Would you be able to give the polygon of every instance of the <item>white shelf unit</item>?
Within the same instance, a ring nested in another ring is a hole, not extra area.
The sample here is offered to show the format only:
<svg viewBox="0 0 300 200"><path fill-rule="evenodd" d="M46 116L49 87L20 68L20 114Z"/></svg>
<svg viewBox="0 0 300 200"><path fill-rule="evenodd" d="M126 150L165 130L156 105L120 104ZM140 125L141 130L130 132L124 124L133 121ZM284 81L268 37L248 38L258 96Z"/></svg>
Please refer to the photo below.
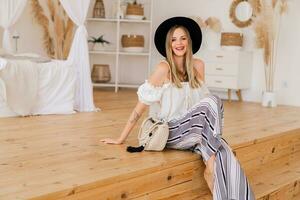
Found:
<svg viewBox="0 0 300 200"><path fill-rule="evenodd" d="M127 19L116 18L112 12L106 12L111 8L113 4L117 5L117 13L121 12L121 6L122 0L104 0L106 18L94 18L90 17L94 6L94 1L91 1L91 5L88 18L87 19L87 27L89 36L99 37L100 35L104 35L104 38L112 43L111 47L97 51L93 50L89 51L90 57L91 67L91 71L93 64L109 64L112 78L109 83L93 83L93 87L114 87L116 93L120 87L131 88L137 88L149 75L151 67L150 64L150 60L152 44L152 20L153 0L138 0L138 3L143 4L144 8L145 20ZM144 35L145 42L144 51L142 52L127 52L122 49L121 44L121 36L124 34L129 34Z"/></svg>

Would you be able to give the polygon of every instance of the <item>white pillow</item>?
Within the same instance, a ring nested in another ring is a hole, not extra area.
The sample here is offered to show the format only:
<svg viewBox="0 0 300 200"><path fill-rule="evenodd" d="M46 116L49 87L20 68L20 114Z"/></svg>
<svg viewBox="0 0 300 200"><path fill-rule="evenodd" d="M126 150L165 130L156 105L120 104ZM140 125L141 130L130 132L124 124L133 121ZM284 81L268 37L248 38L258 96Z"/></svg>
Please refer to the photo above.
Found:
<svg viewBox="0 0 300 200"><path fill-rule="evenodd" d="M6 67L7 61L4 59L0 57L0 70L2 70Z"/></svg>
<svg viewBox="0 0 300 200"><path fill-rule="evenodd" d="M67 66L65 62L56 60L51 61L53 62L45 63L38 63L39 71L39 85L37 102L32 111L34 115L55 114L69 114L74 113L75 82L76 78L74 68L70 66Z"/></svg>
<svg viewBox="0 0 300 200"><path fill-rule="evenodd" d="M0 48L0 55L5 54L6 54L6 51L2 48Z"/></svg>
<svg viewBox="0 0 300 200"><path fill-rule="evenodd" d="M2 79L0 77L0 118L3 117L8 117L17 116L17 114L12 111L7 105L6 98L6 90L5 85Z"/></svg>

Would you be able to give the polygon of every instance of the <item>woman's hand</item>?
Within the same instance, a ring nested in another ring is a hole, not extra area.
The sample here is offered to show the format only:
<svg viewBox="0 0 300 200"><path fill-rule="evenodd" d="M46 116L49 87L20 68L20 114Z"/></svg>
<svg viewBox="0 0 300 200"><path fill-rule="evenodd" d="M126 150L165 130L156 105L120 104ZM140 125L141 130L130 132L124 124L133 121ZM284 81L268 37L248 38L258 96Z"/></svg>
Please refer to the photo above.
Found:
<svg viewBox="0 0 300 200"><path fill-rule="evenodd" d="M119 139L118 139L104 138L106 139L101 139L100 141L106 144L113 144L118 145L123 143L124 142Z"/></svg>

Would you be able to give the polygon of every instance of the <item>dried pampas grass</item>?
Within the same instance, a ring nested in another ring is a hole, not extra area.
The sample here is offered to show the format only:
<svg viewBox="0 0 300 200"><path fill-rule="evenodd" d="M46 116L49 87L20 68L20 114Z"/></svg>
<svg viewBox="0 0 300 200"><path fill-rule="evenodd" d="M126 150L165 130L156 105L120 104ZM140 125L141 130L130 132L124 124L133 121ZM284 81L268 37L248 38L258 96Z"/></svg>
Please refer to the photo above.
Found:
<svg viewBox="0 0 300 200"><path fill-rule="evenodd" d="M194 20L196 22L197 22L198 25L202 28L206 28L207 26L207 25L203 19L201 17L197 16L191 16L190 18Z"/></svg>
<svg viewBox="0 0 300 200"><path fill-rule="evenodd" d="M49 57L59 59L66 59L69 53L74 33L74 25L70 18L66 14L63 8L58 0L47 0L45 5L49 14L49 16L46 15L43 8L38 0L31 0L32 9L34 14L35 19L37 20L38 24L42 26L44 31L44 46L46 50Z"/></svg>
<svg viewBox="0 0 300 200"><path fill-rule="evenodd" d="M278 0L272 0L272 7L275 8L275 7L278 2Z"/></svg>
<svg viewBox="0 0 300 200"><path fill-rule="evenodd" d="M260 15L261 16L258 16L256 20L256 24L254 26L257 37L257 46L264 49L264 60L267 65L271 64L270 63L271 52L270 49L271 42L274 38L274 16L272 7L264 1L262 4L262 11Z"/></svg>
<svg viewBox="0 0 300 200"><path fill-rule="evenodd" d="M274 91L274 79L276 63L278 41L280 30L281 15L287 12L287 4L286 0L261 0L261 12L259 16L255 19L254 28L256 35L256 43L258 48L263 48L264 52L265 71L266 91Z"/></svg>
<svg viewBox="0 0 300 200"><path fill-rule="evenodd" d="M33 12L33 14L39 25L42 27L43 31L43 44L48 56L52 58L54 58L55 53L54 51L54 47L53 40L50 34L49 25L49 20L46 16L43 9L38 0L31 0L31 5Z"/></svg>
<svg viewBox="0 0 300 200"><path fill-rule="evenodd" d="M250 4L252 5L253 11L253 15L256 16L261 12L261 4L260 0L249 0Z"/></svg>
<svg viewBox="0 0 300 200"><path fill-rule="evenodd" d="M73 21L72 21L69 17L67 21L66 23L67 23L64 33L64 39L65 37L63 48L63 57L66 58L67 58L68 55L72 44L73 39L74 25Z"/></svg>
<svg viewBox="0 0 300 200"><path fill-rule="evenodd" d="M49 9L51 21L54 22L55 12L55 8L53 0L47 0L47 4Z"/></svg>
<svg viewBox="0 0 300 200"><path fill-rule="evenodd" d="M269 64L270 51L269 44L270 39L269 37L269 33L266 29L267 25L265 21L261 20L260 21L256 23L255 27L256 37L256 44L258 48L263 48L264 50L264 60L266 64Z"/></svg>
<svg viewBox="0 0 300 200"><path fill-rule="evenodd" d="M207 23L207 28L209 28L215 32L221 32L222 27L221 23L219 19L215 17L210 17L206 20L205 21L206 25Z"/></svg>
<svg viewBox="0 0 300 200"><path fill-rule="evenodd" d="M281 0L280 7L280 15L282 15L288 12L288 5L287 0Z"/></svg>
<svg viewBox="0 0 300 200"><path fill-rule="evenodd" d="M63 21L60 17L59 15L55 14L54 21L55 38L56 42L56 54L58 59L63 59L63 53L64 31L64 25Z"/></svg>

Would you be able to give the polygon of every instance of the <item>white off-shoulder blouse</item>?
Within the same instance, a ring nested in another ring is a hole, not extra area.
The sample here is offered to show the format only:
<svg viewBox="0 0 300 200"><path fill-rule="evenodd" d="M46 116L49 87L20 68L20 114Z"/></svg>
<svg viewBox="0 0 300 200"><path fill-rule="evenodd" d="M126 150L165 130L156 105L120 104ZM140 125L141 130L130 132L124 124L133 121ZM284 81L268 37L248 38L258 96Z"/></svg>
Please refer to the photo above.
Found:
<svg viewBox="0 0 300 200"><path fill-rule="evenodd" d="M210 93L208 89L202 81L201 87L197 88L191 88L188 82L182 82L182 88L177 88L174 84L170 83L166 83L159 87L154 86L146 80L144 84L139 87L137 92L139 101L145 104L150 106L150 110L149 115L156 118L168 121L171 121L179 118L185 114L190 109L202 99Z"/></svg>

